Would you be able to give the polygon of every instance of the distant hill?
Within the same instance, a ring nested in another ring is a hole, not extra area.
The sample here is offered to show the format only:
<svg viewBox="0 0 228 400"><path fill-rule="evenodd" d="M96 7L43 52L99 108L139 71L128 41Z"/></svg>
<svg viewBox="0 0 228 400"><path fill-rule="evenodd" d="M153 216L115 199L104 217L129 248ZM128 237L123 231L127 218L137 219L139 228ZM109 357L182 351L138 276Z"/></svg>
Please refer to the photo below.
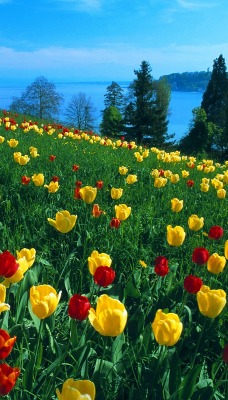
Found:
<svg viewBox="0 0 228 400"><path fill-rule="evenodd" d="M173 73L172 74L160 76L159 80L160 80L165 78L170 85L172 91L176 91L203 92L206 90L208 83L211 77L211 72L209 71L201 71L199 72L195 72Z"/></svg>

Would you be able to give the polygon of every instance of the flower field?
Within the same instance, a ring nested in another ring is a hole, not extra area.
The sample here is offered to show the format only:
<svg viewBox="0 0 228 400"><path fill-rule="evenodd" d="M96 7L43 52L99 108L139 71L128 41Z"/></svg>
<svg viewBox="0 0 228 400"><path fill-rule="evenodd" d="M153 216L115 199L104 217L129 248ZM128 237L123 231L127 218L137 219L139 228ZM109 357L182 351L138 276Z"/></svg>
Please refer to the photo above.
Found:
<svg viewBox="0 0 228 400"><path fill-rule="evenodd" d="M178 152L150 147L146 148L121 138L116 140L42 121L37 121L4 111L0 113L0 301L1 324L0 331L0 397L15 400L95 400L171 400L226 399L228 391L228 314L226 305L228 245L228 162L218 163L210 159L198 159Z"/></svg>

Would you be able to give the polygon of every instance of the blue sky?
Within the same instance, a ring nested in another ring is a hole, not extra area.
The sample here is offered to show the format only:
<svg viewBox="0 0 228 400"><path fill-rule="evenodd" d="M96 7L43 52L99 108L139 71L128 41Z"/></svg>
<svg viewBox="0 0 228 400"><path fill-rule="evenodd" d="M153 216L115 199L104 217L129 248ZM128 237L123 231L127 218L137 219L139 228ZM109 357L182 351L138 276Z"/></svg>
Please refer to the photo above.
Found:
<svg viewBox="0 0 228 400"><path fill-rule="evenodd" d="M223 54L228 68L228 4L226 0L71 0L0 0L0 79L34 79L38 76L42 75L49 79L53 79L61 81L102 81L111 80L118 81L135 79L134 69L139 69L141 63L144 59L149 62L152 68L152 74L154 78L175 72L200 71L212 68L214 59Z"/></svg>

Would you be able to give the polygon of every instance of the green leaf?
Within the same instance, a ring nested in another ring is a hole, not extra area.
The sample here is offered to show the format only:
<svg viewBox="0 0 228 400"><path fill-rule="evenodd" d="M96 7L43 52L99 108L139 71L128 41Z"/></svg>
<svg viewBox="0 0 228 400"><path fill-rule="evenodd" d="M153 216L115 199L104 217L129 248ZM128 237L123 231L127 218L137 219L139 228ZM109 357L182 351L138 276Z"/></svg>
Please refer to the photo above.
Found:
<svg viewBox="0 0 228 400"><path fill-rule="evenodd" d="M178 356L177 351L175 351L172 356L172 357L170 361L170 365L169 384L169 392L171 396L180 386L181 382L181 377L180 360Z"/></svg>
<svg viewBox="0 0 228 400"><path fill-rule="evenodd" d="M194 387L201 371L202 365L196 365L191 369L185 377L181 384L181 388L179 400L185 399L190 399L192 394L194 390Z"/></svg>

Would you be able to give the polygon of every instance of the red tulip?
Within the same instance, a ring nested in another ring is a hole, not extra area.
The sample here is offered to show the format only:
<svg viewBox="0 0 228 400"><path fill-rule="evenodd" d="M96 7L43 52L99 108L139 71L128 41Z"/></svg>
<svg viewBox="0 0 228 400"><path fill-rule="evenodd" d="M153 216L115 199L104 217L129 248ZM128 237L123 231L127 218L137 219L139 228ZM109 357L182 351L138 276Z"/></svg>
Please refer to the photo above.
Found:
<svg viewBox="0 0 228 400"><path fill-rule="evenodd" d="M155 265L154 272L158 275L163 277L167 275L169 271L168 262L168 260L163 256L157 256L154 262Z"/></svg>
<svg viewBox="0 0 228 400"><path fill-rule="evenodd" d="M158 256L158 258L157 256L154 262L155 266L159 265L168 266L168 259L167 261L166 257L162 256Z"/></svg>
<svg viewBox="0 0 228 400"><path fill-rule="evenodd" d="M110 227L113 228L118 229L120 225L121 221L117 218L112 218L112 220L110 222Z"/></svg>
<svg viewBox="0 0 228 400"><path fill-rule="evenodd" d="M189 187L193 187L194 185L194 181L192 180L187 180L187 186Z"/></svg>
<svg viewBox="0 0 228 400"><path fill-rule="evenodd" d="M81 199L80 188L81 187L76 187L74 190L74 198L79 199Z"/></svg>
<svg viewBox="0 0 228 400"><path fill-rule="evenodd" d="M55 155L50 155L49 158L50 161L54 161L56 157Z"/></svg>
<svg viewBox="0 0 228 400"><path fill-rule="evenodd" d="M25 174L23 177L22 175L21 182L23 185L28 185L31 179L31 178L26 176Z"/></svg>
<svg viewBox="0 0 228 400"><path fill-rule="evenodd" d="M78 165L74 164L72 167L73 172L74 171L78 171L80 167Z"/></svg>
<svg viewBox="0 0 228 400"><path fill-rule="evenodd" d="M208 250L202 247L197 247L199 248L195 248L192 255L192 261L197 264L200 265L201 265L205 264L208 260L210 256L210 255Z"/></svg>
<svg viewBox="0 0 228 400"><path fill-rule="evenodd" d="M0 367L0 396L4 396L8 394L13 388L15 385L17 380L20 373L20 369L16 367L14 368L13 368L6 364L1 364Z"/></svg>
<svg viewBox="0 0 228 400"><path fill-rule="evenodd" d="M115 277L115 271L109 267L105 266L101 266L97 267L93 277L94 277L94 282L100 286L105 287L106 287L112 283L114 281Z"/></svg>
<svg viewBox="0 0 228 400"><path fill-rule="evenodd" d="M58 182L60 178L59 177L55 175L55 176L52 177L51 181L56 182Z"/></svg>
<svg viewBox="0 0 228 400"><path fill-rule="evenodd" d="M3 277L8 278L12 276L17 272L19 265L16 260L14 256L7 250L0 254L0 276L5 276Z"/></svg>
<svg viewBox="0 0 228 400"><path fill-rule="evenodd" d="M185 290L192 294L194 294L198 292L201 288L203 284L203 282L199 277L191 275L188 275L184 280L184 286Z"/></svg>
<svg viewBox="0 0 228 400"><path fill-rule="evenodd" d="M96 187L99 189L101 189L103 186L103 181L102 180L98 180L96 183Z"/></svg>
<svg viewBox="0 0 228 400"><path fill-rule="evenodd" d="M224 229L219 226L212 226L209 231L208 236L211 239L217 240L221 238L222 237L224 232L223 230Z"/></svg>
<svg viewBox="0 0 228 400"><path fill-rule="evenodd" d="M227 365L228 363L228 343L227 343L224 348L223 351L223 356L222 354L223 360Z"/></svg>
<svg viewBox="0 0 228 400"><path fill-rule="evenodd" d="M88 315L90 307L91 307L90 303L87 297L78 294L74 294L70 299L69 301L68 308L68 314L71 318L82 321L86 319Z"/></svg>
<svg viewBox="0 0 228 400"><path fill-rule="evenodd" d="M13 347L16 340L16 336L15 336L11 338L9 334L5 330L1 329L0 330L0 359L2 360L6 358L10 353Z"/></svg>
<svg viewBox="0 0 228 400"><path fill-rule="evenodd" d="M76 187L79 188L82 186L82 181L77 180L75 183Z"/></svg>

